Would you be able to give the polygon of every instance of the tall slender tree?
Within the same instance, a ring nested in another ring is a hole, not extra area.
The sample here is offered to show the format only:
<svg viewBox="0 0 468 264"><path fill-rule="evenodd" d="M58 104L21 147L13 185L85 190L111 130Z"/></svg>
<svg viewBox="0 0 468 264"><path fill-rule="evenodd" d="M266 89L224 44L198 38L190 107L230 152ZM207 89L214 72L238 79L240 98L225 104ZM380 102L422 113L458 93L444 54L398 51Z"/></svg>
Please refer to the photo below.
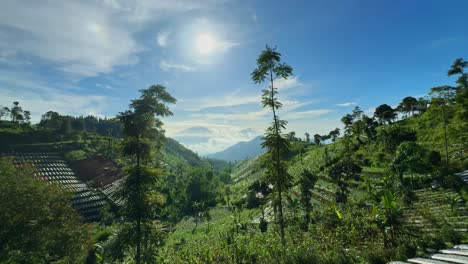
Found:
<svg viewBox="0 0 468 264"><path fill-rule="evenodd" d="M443 123L444 135L444 139L445 161L445 166L447 170L449 164L448 141L448 119L447 115L448 107L451 103L453 99L455 88L450 86L440 86L431 88L430 94L432 97L432 104L437 105L441 108L442 119Z"/></svg>
<svg viewBox="0 0 468 264"><path fill-rule="evenodd" d="M281 108L283 104L277 99L278 88L274 86L276 79L286 79L292 75L292 67L286 64L281 62L281 55L277 50L266 45L266 48L259 56L257 60L257 68L251 74L252 79L256 84L268 82L269 87L262 90L262 104L264 108L270 108L273 116L273 120L271 124L267 129L263 138L262 147L266 148L268 157L273 162L267 162L267 176L270 181L274 183L275 190L277 193L277 202L279 214L278 221L279 219L280 232L283 249L285 246L285 223L283 213L283 193L288 190L291 185L292 178L287 172L286 164L283 160L285 155L289 152L289 140L282 134L282 130L286 128L287 121L282 120L278 117L277 110Z"/></svg>
<svg viewBox="0 0 468 264"><path fill-rule="evenodd" d="M140 98L131 101L130 108L131 109L119 114L118 118L123 125L123 132L124 136L123 147L123 156L127 158L128 164L127 170L128 176L121 192L123 197L127 201L124 210L124 214L129 225L125 233L131 235L126 246L135 247L136 249L135 262L138 264L142 263L142 255L145 262L151 258L151 252L155 252L153 247L159 243L155 238L154 234L157 226L155 221L157 209L162 205L163 199L156 189L156 183L157 177L162 174L158 162L153 159L153 154L158 153L154 149L160 147L165 132L162 128L163 122L157 117L162 117L169 116L173 114L166 105L175 103L176 99L171 96L162 85L154 85L146 89L140 90L141 94Z"/></svg>
<svg viewBox="0 0 468 264"><path fill-rule="evenodd" d="M448 71L448 76L459 75L459 76L456 82L457 82L458 86L458 90L464 93L465 100L466 99L468 99L468 73L467 73L463 70L468 67L468 62L461 58L457 58L454 62L450 69Z"/></svg>

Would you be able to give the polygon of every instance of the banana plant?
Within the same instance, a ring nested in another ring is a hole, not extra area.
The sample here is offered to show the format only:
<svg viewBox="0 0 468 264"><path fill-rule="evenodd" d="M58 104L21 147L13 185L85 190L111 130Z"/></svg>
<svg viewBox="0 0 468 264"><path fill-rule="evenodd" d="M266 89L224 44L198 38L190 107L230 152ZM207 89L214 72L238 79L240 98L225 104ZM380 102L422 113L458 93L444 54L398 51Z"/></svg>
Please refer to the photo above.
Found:
<svg viewBox="0 0 468 264"><path fill-rule="evenodd" d="M399 222L399 218L401 215L401 209L397 202L395 195L389 191L385 191L381 198L380 203L376 206L373 207L373 218L383 236L384 243L384 247L389 248L394 248L397 244L396 238L401 229L401 223Z"/></svg>

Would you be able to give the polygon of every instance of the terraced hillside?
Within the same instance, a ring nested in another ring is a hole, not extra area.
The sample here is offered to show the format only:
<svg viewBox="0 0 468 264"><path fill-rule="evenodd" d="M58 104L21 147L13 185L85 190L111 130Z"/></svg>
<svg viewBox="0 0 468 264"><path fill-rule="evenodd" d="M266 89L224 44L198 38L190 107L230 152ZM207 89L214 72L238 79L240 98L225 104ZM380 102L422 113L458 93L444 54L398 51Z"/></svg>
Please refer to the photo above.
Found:
<svg viewBox="0 0 468 264"><path fill-rule="evenodd" d="M460 244L462 245L457 245L450 249L443 249L428 255L424 257L414 258L409 259L406 261L394 261L389 264L405 264L409 263L418 264L450 264L457 263L464 264L468 263L468 245L464 244Z"/></svg>
<svg viewBox="0 0 468 264"><path fill-rule="evenodd" d="M102 192L92 189L84 182L78 178L74 172L59 154L50 152L42 152L38 153L4 153L0 156L13 158L13 161L16 166L30 165L36 169L35 175L40 178L46 181L57 185L65 191L73 193L75 194L70 203L83 215L84 220L89 221L96 221L100 219L101 210L108 204L105 197Z"/></svg>
<svg viewBox="0 0 468 264"><path fill-rule="evenodd" d="M412 206L405 208L403 215L403 222L418 229L427 235L434 237L438 235L441 229L449 229L462 235L468 231L468 211L459 194L454 192L440 189L423 189L415 191L415 201Z"/></svg>
<svg viewBox="0 0 468 264"><path fill-rule="evenodd" d="M429 188L416 190L414 200L412 204L403 206L403 215L401 220L407 227L413 227L422 232L426 235L434 237L444 230L449 230L454 232L461 236L467 235L468 227L468 211L461 196L457 193L453 191L443 189L439 187L435 189ZM253 159L240 162L234 167L231 175L233 182L231 188L238 198L242 197L245 193L249 185L256 180L261 178L264 172L260 164L261 160L260 156ZM335 183L323 172L319 172L317 181L312 191L312 202L316 208L325 208L332 207L335 203L335 194L337 187ZM325 146L320 148L313 148L306 152L301 161L297 158L292 160L289 170L293 177L297 179L302 168L306 168L313 171L318 171L320 167L324 164L323 155ZM364 167L361 176L361 181L357 181L353 180L349 182L350 191L349 198L355 201L363 200L366 196L365 181L373 182L377 181L384 176L384 169L375 167ZM299 195L299 191L297 186L291 189L289 196L291 200L298 199ZM456 174L464 180L468 177L466 172ZM332 150L336 146L327 146ZM267 213L271 211L267 204ZM292 208L285 207L286 212ZM333 157L333 152L328 153ZM254 219L258 220L259 216Z"/></svg>

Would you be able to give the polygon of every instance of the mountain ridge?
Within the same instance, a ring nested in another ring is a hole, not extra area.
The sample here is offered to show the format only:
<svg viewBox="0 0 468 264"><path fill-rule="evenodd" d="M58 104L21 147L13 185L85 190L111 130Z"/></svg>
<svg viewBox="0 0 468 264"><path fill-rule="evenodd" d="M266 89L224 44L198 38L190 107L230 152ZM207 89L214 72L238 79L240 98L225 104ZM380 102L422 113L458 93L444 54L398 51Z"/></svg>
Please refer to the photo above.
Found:
<svg viewBox="0 0 468 264"><path fill-rule="evenodd" d="M255 157L264 152L263 148L261 147L262 137L258 136L249 141L242 141L235 144L221 151L214 153L206 155L205 157L219 159L227 161L238 161L247 159Z"/></svg>

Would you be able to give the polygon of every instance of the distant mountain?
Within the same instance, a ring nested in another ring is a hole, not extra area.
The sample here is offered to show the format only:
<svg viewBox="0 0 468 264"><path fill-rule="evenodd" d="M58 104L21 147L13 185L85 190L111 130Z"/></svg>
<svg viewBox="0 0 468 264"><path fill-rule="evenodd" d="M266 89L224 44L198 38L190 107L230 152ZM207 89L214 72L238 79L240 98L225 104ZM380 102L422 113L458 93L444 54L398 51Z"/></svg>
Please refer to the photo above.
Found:
<svg viewBox="0 0 468 264"><path fill-rule="evenodd" d="M261 136L259 136L247 142L240 142L222 151L215 153L207 155L208 158L212 158L224 160L229 161L238 161L246 159L255 157L264 152L264 150L261 146L262 141Z"/></svg>

